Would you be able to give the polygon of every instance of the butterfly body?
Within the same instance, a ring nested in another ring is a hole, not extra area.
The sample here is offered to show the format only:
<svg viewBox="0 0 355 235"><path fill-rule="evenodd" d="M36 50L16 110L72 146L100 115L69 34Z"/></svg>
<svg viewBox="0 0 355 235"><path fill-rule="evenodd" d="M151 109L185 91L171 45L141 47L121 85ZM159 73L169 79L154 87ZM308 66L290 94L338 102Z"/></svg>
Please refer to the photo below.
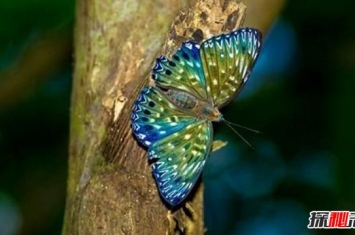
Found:
<svg viewBox="0 0 355 235"><path fill-rule="evenodd" d="M174 206L182 202L191 191L199 176L210 153L213 139L213 131L212 122L224 120L219 109L235 98L247 80L260 50L261 44L261 34L258 30L249 28L242 28L228 34L224 34L210 38L199 45L193 42L185 42L173 55L171 59L162 56L157 59L152 71L152 77L155 84L143 88L133 105L131 117L133 134L141 144L148 148L148 158L152 163L152 171L161 195L165 201Z"/></svg>
<svg viewBox="0 0 355 235"><path fill-rule="evenodd" d="M202 120L215 121L219 121L222 119L222 115L219 111L218 108L214 107L214 105L212 100L201 100L198 98L186 92L170 89L167 93L168 97L172 100L170 101L174 103L181 108L187 110L187 112L192 112L198 118Z"/></svg>

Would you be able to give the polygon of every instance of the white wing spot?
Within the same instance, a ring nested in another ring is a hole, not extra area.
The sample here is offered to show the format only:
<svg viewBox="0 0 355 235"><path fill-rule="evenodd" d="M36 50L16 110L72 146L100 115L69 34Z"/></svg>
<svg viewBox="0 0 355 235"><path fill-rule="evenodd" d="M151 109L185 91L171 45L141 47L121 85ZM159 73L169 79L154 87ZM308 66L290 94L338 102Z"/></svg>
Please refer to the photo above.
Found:
<svg viewBox="0 0 355 235"><path fill-rule="evenodd" d="M142 134L138 134L137 137L141 139L143 139L147 136L143 134Z"/></svg>
<svg viewBox="0 0 355 235"><path fill-rule="evenodd" d="M191 134L186 134L184 137L185 140L189 140L191 138Z"/></svg>
<svg viewBox="0 0 355 235"><path fill-rule="evenodd" d="M170 148L174 148L174 145L170 143L168 143L168 147Z"/></svg>
<svg viewBox="0 0 355 235"><path fill-rule="evenodd" d="M148 146L151 144L151 143L152 142L148 141L143 142Z"/></svg>
<svg viewBox="0 0 355 235"><path fill-rule="evenodd" d="M190 43L186 43L185 46L189 49L191 50L193 45Z"/></svg>

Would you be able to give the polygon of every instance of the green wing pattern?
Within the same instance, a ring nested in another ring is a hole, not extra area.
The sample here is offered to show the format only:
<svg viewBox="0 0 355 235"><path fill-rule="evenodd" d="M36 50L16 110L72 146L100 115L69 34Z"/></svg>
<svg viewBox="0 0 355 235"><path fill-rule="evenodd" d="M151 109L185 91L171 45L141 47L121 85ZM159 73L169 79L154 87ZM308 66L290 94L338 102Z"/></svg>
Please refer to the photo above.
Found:
<svg viewBox="0 0 355 235"><path fill-rule="evenodd" d="M243 28L229 34L223 34L209 39L202 43L200 52L204 73L206 80L208 96L212 98L216 106L221 107L225 105L235 97L241 89L247 80L252 69L261 47L261 34L258 30L249 28Z"/></svg>
<svg viewBox="0 0 355 235"><path fill-rule="evenodd" d="M189 93L202 100L206 100L207 98L206 85L201 62L199 50L199 45L192 42L185 42L180 49L176 51L171 60L167 59L166 57L162 56L158 58L152 72L153 78L158 86L165 88L172 89L176 89L184 91Z"/></svg>
<svg viewBox="0 0 355 235"><path fill-rule="evenodd" d="M201 173L206 160L210 153L211 148L213 131L211 122L207 121L201 121L188 125L185 129L175 133L153 144L149 149L148 155L150 160L155 161L152 165L155 178L160 192L163 198L172 205L178 205L188 195Z"/></svg>

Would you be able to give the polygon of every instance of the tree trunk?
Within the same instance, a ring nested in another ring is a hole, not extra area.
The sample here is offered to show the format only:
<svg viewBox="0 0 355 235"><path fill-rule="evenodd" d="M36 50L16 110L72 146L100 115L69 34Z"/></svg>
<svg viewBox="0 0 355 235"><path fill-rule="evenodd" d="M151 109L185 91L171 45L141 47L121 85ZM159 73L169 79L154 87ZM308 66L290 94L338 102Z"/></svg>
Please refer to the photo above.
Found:
<svg viewBox="0 0 355 235"><path fill-rule="evenodd" d="M149 73L155 57L161 54L169 56L180 46L182 41L191 40L200 41L211 36L236 29L241 25L245 10L244 5L231 0L182 1L178 0L129 0L125 1L103 0L78 0L76 14L77 18L75 37L75 67L72 98L70 140L70 150L67 201L62 235L93 234L204 234L203 215L203 191L201 183L189 202L183 206L172 211L161 200L146 157L146 150L138 146L131 133L130 116L132 104L141 87L148 82Z"/></svg>

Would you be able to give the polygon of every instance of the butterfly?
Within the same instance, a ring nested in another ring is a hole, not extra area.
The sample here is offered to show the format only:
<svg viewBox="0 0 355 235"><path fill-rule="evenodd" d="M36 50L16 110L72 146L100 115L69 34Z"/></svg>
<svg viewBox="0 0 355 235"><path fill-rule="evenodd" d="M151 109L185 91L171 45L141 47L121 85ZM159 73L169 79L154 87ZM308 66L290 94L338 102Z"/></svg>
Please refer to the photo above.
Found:
<svg viewBox="0 0 355 235"><path fill-rule="evenodd" d="M152 71L152 77L154 85L144 87L137 97L133 105L131 114L132 130L138 141L148 149L148 159L151 163L152 169L160 194L164 200L174 207L179 204L188 196L200 175L212 148L213 134L212 122L219 122L224 120L219 109L234 99L247 81L261 49L261 34L258 30L251 28L241 28L232 32L212 37L206 40L200 45L192 41L184 42L180 48L172 55L171 59L161 56L157 59Z"/></svg>

